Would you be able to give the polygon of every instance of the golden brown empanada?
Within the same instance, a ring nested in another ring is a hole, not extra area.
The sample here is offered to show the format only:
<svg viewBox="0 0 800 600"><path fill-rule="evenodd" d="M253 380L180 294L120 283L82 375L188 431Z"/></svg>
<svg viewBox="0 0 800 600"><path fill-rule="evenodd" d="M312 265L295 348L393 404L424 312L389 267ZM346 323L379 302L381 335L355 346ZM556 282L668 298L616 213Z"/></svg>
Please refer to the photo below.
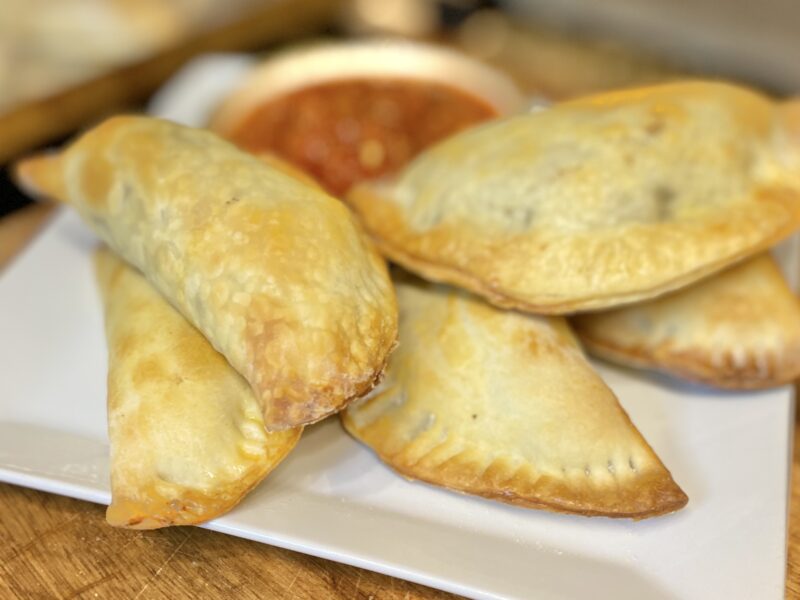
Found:
<svg viewBox="0 0 800 600"><path fill-rule="evenodd" d="M460 133L421 154L394 180L357 186L347 198L388 257L425 277L466 287L500 306L551 314L603 308L647 299L688 284L779 241L800 226L800 101L779 105L753 91L721 83L685 82L607 93L563 103L548 110L511 117Z"/></svg>
<svg viewBox="0 0 800 600"><path fill-rule="evenodd" d="M369 390L380 376L396 336L397 321L395 295L384 264L344 205L331 197L219 139L211 133L145 117L114 117L87 133L61 153L30 159L18 165L18 176L26 189L70 203L119 255L141 270L162 294L224 355L234 368L249 381L263 407L266 429L277 430L317 421Z"/></svg>
<svg viewBox="0 0 800 600"><path fill-rule="evenodd" d="M112 502L107 511L107 522L116 526L144 529L203 523L231 509L288 454L300 437L302 427L266 434L261 410L248 383L213 349L206 339L158 294L146 279L105 249L96 254L95 265L105 305L107 338L109 347L108 420L111 455Z"/></svg>
<svg viewBox="0 0 800 600"><path fill-rule="evenodd" d="M699 283L659 298L606 312L581 314L572 321L581 340L591 353L624 365L652 368L717 387L736 389L766 388L788 383L800 376L800 307L798 300L789 288L773 258L768 254L762 254Z"/></svg>
<svg viewBox="0 0 800 600"><path fill-rule="evenodd" d="M627 416L614 395L587 362L565 320L499 310L470 295L445 287L398 281L397 285L400 310L400 345L391 358L386 377L376 390L341 413L345 428L404 476L526 507L590 515L643 518L675 511L686 504L687 498Z"/></svg>

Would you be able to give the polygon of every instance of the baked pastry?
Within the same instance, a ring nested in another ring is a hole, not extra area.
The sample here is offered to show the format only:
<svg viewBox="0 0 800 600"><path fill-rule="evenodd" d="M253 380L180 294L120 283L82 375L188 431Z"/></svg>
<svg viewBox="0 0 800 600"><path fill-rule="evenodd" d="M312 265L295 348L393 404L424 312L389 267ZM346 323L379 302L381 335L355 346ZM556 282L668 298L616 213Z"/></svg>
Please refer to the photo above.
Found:
<svg viewBox="0 0 800 600"><path fill-rule="evenodd" d="M231 0L222 4L213 0L52 0L3 0L0 12L0 84L4 92L0 98L0 112L27 101L42 98L178 46L192 36L216 32L223 26L235 20L252 19L259 0ZM143 84L138 80L127 85L132 88L128 103L141 100L143 92L135 89ZM161 62L158 67L167 74L170 70ZM112 96L123 93L113 89ZM192 55L203 48L195 48Z"/></svg>
<svg viewBox="0 0 800 600"><path fill-rule="evenodd" d="M770 254L762 254L699 283L657 299L605 312L577 315L572 322L582 342L591 353L623 365L656 369L673 375L720 388L751 389L772 387L788 383L800 377L800 305Z"/></svg>
<svg viewBox="0 0 800 600"><path fill-rule="evenodd" d="M104 301L109 352L108 405L112 500L106 515L111 525L141 529L202 523L230 510L289 453L301 436L302 427L267 434L259 405L246 381L211 346L208 341L157 293L146 279L107 250L97 251L95 266Z"/></svg>
<svg viewBox="0 0 800 600"><path fill-rule="evenodd" d="M452 50L421 43L383 39L315 44L277 53L255 68L221 104L211 121L210 128L251 152L273 152L302 168L335 195L344 194L354 183L396 171L424 148L464 128L523 107L524 98L508 77L487 65Z"/></svg>
<svg viewBox="0 0 800 600"><path fill-rule="evenodd" d="M369 396L352 404L341 416L346 429L400 474L444 487L526 507L581 514L641 519L674 511L686 505L687 497L626 415L614 395L587 362L567 324L562 318L536 316L499 310L466 293L451 288L408 281L396 281L401 312L399 348L393 353L384 381Z"/></svg>
<svg viewBox="0 0 800 600"><path fill-rule="evenodd" d="M263 408L267 430L277 430L317 421L371 389L380 376L396 337L397 317L394 291L385 266L345 206L319 190L241 151L210 133L146 117L115 117L96 127L58 154L35 157L17 165L17 178L27 190L70 203L116 253L143 272L150 281L212 344L251 385Z"/></svg>
<svg viewBox="0 0 800 600"><path fill-rule="evenodd" d="M497 305L531 312L557 314L610 307L651 298L686 285L778 242L800 226L800 102L778 104L752 91L722 83L694 81L619 91L572 100L547 110L515 116L460 133L421 154L393 180L360 184L347 198L387 257L424 277L466 287Z"/></svg>

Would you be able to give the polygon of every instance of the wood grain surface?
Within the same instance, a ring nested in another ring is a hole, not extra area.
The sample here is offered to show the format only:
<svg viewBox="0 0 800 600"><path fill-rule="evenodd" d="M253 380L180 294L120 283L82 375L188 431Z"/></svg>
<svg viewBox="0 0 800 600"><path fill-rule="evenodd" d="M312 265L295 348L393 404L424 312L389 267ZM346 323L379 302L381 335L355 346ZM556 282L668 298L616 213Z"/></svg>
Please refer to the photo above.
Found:
<svg viewBox="0 0 800 600"><path fill-rule="evenodd" d="M202 598L249 599L288 598L324 600L353 599L378 599L397 600L453 598L448 594L368 571L193 527L170 528L145 532L111 528L105 523L103 506L0 483L0 598L41 599L47 598L160 599Z"/></svg>
<svg viewBox="0 0 800 600"><path fill-rule="evenodd" d="M376 573L197 528L189 527L143 532L114 529L105 523L103 506L0 483L0 599L91 598L179 599L184 598L289 598L323 600L335 599L438 600L455 596ZM51 207L37 203L0 220L0 268L29 241L51 213ZM800 452L797 427L794 438L786 587L786 598L800 598Z"/></svg>

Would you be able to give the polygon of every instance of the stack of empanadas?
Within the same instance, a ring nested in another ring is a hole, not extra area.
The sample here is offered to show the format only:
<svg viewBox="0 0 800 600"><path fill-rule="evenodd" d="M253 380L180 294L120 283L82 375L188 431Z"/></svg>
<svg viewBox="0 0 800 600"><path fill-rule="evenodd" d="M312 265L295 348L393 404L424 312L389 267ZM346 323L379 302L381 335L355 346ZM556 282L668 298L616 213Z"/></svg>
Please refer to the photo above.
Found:
<svg viewBox="0 0 800 600"><path fill-rule="evenodd" d="M567 314L605 308L573 317L577 332L592 352L622 363L651 367L720 387L743 389L779 385L800 376L800 306L770 256L763 254L737 265L787 237L800 226L800 104L778 104L754 92L727 84L698 81L619 91L574 100L534 114L519 114L455 136L424 153L393 178L357 186L346 197L386 256L420 276L466 288L499 307L540 314ZM454 333L452 322L463 322L473 340L482 330L451 302L460 319L441 317L440 336L422 337L408 303L421 303L422 293L401 292L401 348L388 370L400 380L423 377L429 396L422 396L421 381L396 383L347 409L346 427L404 474L473 493L557 510L641 517L677 509L687 500L668 477L653 476L658 493L620 469L620 448L604 448L607 470L579 452L597 451L603 436L577 421L578 414L610 435L615 430L575 384L579 376L543 366L557 362L553 344L529 341L539 359L526 353L521 315L511 312L484 331L485 339L505 335L507 348L520 344L515 353L501 354L489 342L471 343ZM601 474L616 493L610 506L595 479L576 503L573 488L552 485L558 472L540 444L545 440L560 450L554 460L572 474L583 459L587 479ZM452 342L453 356L469 362L476 352L489 352L481 364L496 363L496 380L489 380L474 363L449 384L430 365L449 364L444 348ZM473 405L474 390L481 390L493 400L475 414L497 411L487 429L464 428L467 418L442 411L447 402ZM588 435L581 440L559 431L560 449L552 433L565 421L558 410L568 411ZM548 376L522 387L517 384L527 373L517 361L541 367ZM428 341L419 364L403 352L403 340ZM529 393L527 412L511 399ZM547 402L554 385L559 390L560 406ZM628 493L643 503L635 508L624 501ZM440 357L428 346L437 341L443 346ZM522 426L535 440L518 440ZM468 393L462 383L478 377Z"/></svg>
<svg viewBox="0 0 800 600"><path fill-rule="evenodd" d="M785 383L800 373L796 349L800 312L793 296L772 262L765 257L726 272L728 267L775 244L799 227L800 201L792 104L779 106L755 92L719 83L688 82L606 94L577 100L541 113L514 116L456 135L426 151L398 173L351 189L346 197L386 256L423 277L464 287L500 307L544 314L567 314L632 304L609 313L585 314L575 320L590 349L724 387L760 387ZM538 497L530 484L542 474L528 474L527 496L513 490L511 468L488 484L480 478L498 454L521 446L518 440L505 446L498 436L472 450L482 437L475 430L465 434L459 423L468 411L447 412L480 389L478 366L459 373L456 362L436 359L437 353L460 355L466 342L455 335L421 336L437 322L409 305L414 282L400 283L401 345L390 365L387 385L345 411L347 428L403 474L465 491L526 504L556 508L570 505L566 491ZM494 415L488 430L511 432L522 415L514 411ZM568 378L555 370L548 371L565 407L581 402L570 396ZM268 86L254 78L233 95L226 108ZM580 511L614 514L597 493ZM627 344L613 342L627 333L615 324L623 320L651 330L640 336L631 324ZM676 494L669 503L652 502L639 516L674 510ZM505 409L510 399L497 391L500 385L482 387ZM545 402L530 383L528 403ZM531 368L531 359L520 350L511 355ZM523 419L523 431L536 432L536 421ZM619 500L616 514L636 514ZM431 292L420 286L416 300ZM654 325L637 316L644 310ZM648 342L663 349L648 353ZM521 316L505 312L509 322ZM691 284L723 271L692 288ZM769 334L759 325L769 320ZM272 147L264 136L262 149ZM491 332L502 338L501 326ZM509 336L504 347L515 347Z"/></svg>
<svg viewBox="0 0 800 600"><path fill-rule="evenodd" d="M73 204L111 249L145 276L139 275L106 251L98 257L110 348L109 427L112 446L112 524L144 527L201 522L231 507L293 447L303 426L340 411L345 428L405 477L522 506L587 515L643 518L675 511L688 499L581 351L579 337L591 351L626 364L651 367L721 387L746 388L783 384L800 374L800 308L766 250L800 228L800 105L778 104L752 91L726 84L696 81L620 91L570 101L543 111L515 114L514 88L500 74L438 50L404 45L396 50L407 66L381 71L393 53L366 46L308 51L266 64L224 103L211 126L255 155L251 155L206 132L141 117L120 117L102 124L59 154L21 162L17 175L26 189ZM494 108L482 115L448 121L447 128L386 160L391 146L413 126L399 117L400 133L353 134L377 123L367 97L350 106L355 89L402 116L412 103L459 101L410 68L427 56L454 66L444 83ZM277 135L275 112L290 114L292 105L305 112L301 134ZM429 284L399 269L390 277L355 216L385 256L422 278L453 286ZM351 211L322 191L343 191ZM577 336L560 315L573 315ZM304 126L318 117L320 135ZM482 94L475 81L498 87ZM309 147L327 151L308 160ZM300 175L273 154L292 160Z"/></svg>
<svg viewBox="0 0 800 600"><path fill-rule="evenodd" d="M232 507L290 451L304 426L337 411L376 385L397 338L396 297L385 266L345 206L313 185L287 174L290 170L252 157L209 133L145 117L116 117L93 129L58 154L35 157L19 164L16 175L26 190L72 204L112 250L140 271L146 279L106 252L98 257L98 274L105 301L109 359L108 411L111 448L112 500L107 519L114 525L146 528L202 522Z"/></svg>

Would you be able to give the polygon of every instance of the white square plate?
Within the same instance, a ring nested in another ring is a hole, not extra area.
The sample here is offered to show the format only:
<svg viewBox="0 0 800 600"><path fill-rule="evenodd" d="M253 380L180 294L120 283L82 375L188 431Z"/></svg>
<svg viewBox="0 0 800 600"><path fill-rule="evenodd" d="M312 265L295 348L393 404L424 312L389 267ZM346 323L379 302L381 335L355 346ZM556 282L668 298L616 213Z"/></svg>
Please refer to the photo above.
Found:
<svg viewBox="0 0 800 600"><path fill-rule="evenodd" d="M784 587L788 479L794 402L789 387L758 393L717 393L654 375L597 365L641 431L690 497L689 506L675 515L638 522L560 515L522 509L450 492L399 478L343 432L335 418L310 428L288 459L232 512L206 525L211 529L359 566L473 597L558 599L599 597L638 600L644 598L782 598ZM0 279L0 364L4 365L0 401L0 480L101 503L109 503L105 399L106 356L101 309L88 256L96 241L73 213L64 210ZM250 65L246 58L221 56L195 62L156 98L154 113L200 124L221 90L228 89ZM780 252L787 273L797 273L795 243Z"/></svg>

